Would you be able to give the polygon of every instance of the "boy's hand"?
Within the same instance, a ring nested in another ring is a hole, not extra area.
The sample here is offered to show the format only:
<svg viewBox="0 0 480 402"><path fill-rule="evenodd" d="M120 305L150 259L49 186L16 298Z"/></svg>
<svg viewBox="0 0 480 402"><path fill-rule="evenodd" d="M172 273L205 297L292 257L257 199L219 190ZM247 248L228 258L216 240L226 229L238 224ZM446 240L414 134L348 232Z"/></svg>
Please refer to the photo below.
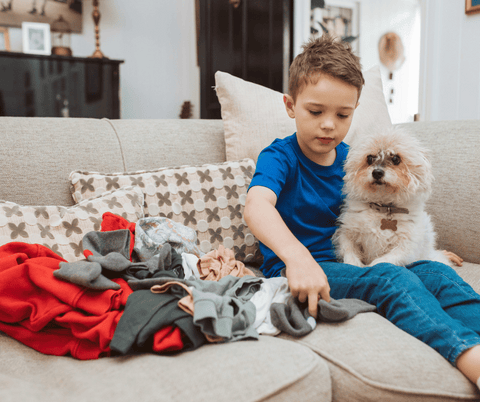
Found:
<svg viewBox="0 0 480 402"><path fill-rule="evenodd" d="M299 301L303 303L308 300L308 308L309 314L315 318L317 317L318 302L320 298L330 303L330 288L327 277L322 269L308 252L308 256L298 259L292 263L287 265L286 270L286 274L292 296L297 297Z"/></svg>

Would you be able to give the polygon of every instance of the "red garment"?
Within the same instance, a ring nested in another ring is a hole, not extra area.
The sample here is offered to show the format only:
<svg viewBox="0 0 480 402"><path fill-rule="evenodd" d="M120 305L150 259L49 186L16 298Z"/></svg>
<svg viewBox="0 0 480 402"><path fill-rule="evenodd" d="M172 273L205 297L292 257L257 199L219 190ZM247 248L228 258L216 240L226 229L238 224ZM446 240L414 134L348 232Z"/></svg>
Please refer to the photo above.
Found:
<svg viewBox="0 0 480 402"><path fill-rule="evenodd" d="M152 347L153 351L159 352L163 351L165 352L182 350L184 348L184 344L182 338L182 334L181 330L177 327L170 326L166 326L161 329L154 334L153 346Z"/></svg>
<svg viewBox="0 0 480 402"><path fill-rule="evenodd" d="M70 354L79 359L92 359L108 353L110 343L128 297L133 292L122 278L113 280L121 286L120 290L97 291L54 278L52 272L59 268L59 263L64 260L49 249L41 245L12 242L0 247L0 330L27 345L45 354L60 355Z"/></svg>
<svg viewBox="0 0 480 402"><path fill-rule="evenodd" d="M136 224L131 222L120 216L114 214L110 212L105 212L102 216L101 231L104 232L119 230L124 229L128 229L130 232L130 259L131 261L132 252L134 247L135 239L134 234L135 236L135 230ZM85 257L89 257L86 254Z"/></svg>

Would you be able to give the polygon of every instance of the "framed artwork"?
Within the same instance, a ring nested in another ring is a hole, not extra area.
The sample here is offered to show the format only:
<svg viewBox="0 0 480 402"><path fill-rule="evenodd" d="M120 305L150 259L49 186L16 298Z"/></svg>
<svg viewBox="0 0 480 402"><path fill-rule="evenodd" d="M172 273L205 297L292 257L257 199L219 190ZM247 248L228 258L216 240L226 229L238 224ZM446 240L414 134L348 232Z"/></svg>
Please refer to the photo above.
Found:
<svg viewBox="0 0 480 402"><path fill-rule="evenodd" d="M23 22L35 22L52 24L60 15L67 21L73 33L82 33L82 0L2 0L0 3L0 26L21 27Z"/></svg>
<svg viewBox="0 0 480 402"><path fill-rule="evenodd" d="M346 42L350 43L355 53L359 56L359 26L360 6L359 1L349 0L299 0L295 2L294 19L294 51L297 55L301 50L301 44L312 38L318 37L326 33L328 33Z"/></svg>
<svg viewBox="0 0 480 402"><path fill-rule="evenodd" d="M8 28L4 27L0 27L0 51L10 51L10 45Z"/></svg>
<svg viewBox="0 0 480 402"><path fill-rule="evenodd" d="M359 22L359 5L358 1L348 0L311 0L310 21L310 36L314 38L327 33L339 38L343 41L350 43L356 54L358 54Z"/></svg>
<svg viewBox="0 0 480 402"><path fill-rule="evenodd" d="M466 0L465 5L465 13L468 14L480 13L480 0Z"/></svg>
<svg viewBox="0 0 480 402"><path fill-rule="evenodd" d="M34 54L51 55L51 48L50 25L43 23L39 23L23 22L22 25L23 52L26 53Z"/></svg>

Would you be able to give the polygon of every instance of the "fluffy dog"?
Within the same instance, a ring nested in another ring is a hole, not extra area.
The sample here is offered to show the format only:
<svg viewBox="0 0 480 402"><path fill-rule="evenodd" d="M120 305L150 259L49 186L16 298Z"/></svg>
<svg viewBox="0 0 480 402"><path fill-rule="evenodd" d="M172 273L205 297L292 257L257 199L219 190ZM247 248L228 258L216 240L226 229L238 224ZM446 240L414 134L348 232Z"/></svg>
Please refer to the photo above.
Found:
<svg viewBox="0 0 480 402"><path fill-rule="evenodd" d="M345 200L339 220L339 226L333 237L333 242L338 259L348 264L359 266L373 266L382 262L403 266L421 260L432 260L451 265L449 259L440 251L436 249L436 237L430 217L425 210L425 204L430 195L433 179L432 170L427 151L423 148L417 139L400 129L392 128L379 135L363 136L352 145L345 163L345 171L344 186Z"/></svg>

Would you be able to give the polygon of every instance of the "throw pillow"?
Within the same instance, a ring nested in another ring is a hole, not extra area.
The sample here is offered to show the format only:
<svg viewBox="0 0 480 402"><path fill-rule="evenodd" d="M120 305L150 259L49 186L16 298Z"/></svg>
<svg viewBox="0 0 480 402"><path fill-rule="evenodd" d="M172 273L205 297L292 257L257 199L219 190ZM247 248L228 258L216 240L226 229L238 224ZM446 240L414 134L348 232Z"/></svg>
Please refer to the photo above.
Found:
<svg viewBox="0 0 480 402"><path fill-rule="evenodd" d="M165 217L197 231L197 243L201 252L206 253L218 249L219 244L234 251L236 259L243 262L260 262L261 258L257 241L248 228L243 217L247 189L256 167L252 159L245 160L216 164L207 164L199 166L184 166L152 170L110 174L79 171L75 171L70 174L73 199L77 202L103 191L125 185L139 186L145 194L145 212L147 217Z"/></svg>
<svg viewBox="0 0 480 402"><path fill-rule="evenodd" d="M248 82L224 72L217 71L215 75L216 85L216 91L221 107L221 113L224 124L227 160L237 160L245 158L250 158L256 161L260 152L277 138L283 138L296 132L295 121L288 116L283 101L283 94L254 83ZM344 140L349 146L360 132L391 126L391 122L384 96L380 70L377 66L363 73L365 84L349 132Z"/></svg>
<svg viewBox="0 0 480 402"><path fill-rule="evenodd" d="M102 223L102 215L107 212L122 216L129 221L134 222L143 217L143 194L140 189L131 186L105 193L95 198L83 201L71 207L57 206L24 206L12 202L0 201L0 244L3 245L10 242L22 242L32 244L41 244L47 247L69 262L73 262L84 259L82 244L82 240L85 234L91 231L99 231Z"/></svg>

